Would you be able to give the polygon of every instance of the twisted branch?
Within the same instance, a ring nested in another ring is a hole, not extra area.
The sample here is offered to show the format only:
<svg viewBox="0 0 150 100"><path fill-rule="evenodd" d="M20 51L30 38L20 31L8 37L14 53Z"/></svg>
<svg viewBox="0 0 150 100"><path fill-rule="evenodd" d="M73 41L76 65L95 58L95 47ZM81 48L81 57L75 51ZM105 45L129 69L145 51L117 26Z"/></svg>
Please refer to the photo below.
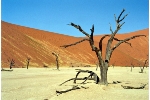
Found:
<svg viewBox="0 0 150 100"><path fill-rule="evenodd" d="M77 25L71 22L71 24L67 24L73 26L74 27L84 34L88 37L90 37L90 35L83 30L80 26L81 25Z"/></svg>
<svg viewBox="0 0 150 100"><path fill-rule="evenodd" d="M89 41L90 40L86 38L84 39L83 39L77 42L71 44L60 46L61 47L67 48L67 47L79 44L80 43L85 41Z"/></svg>
<svg viewBox="0 0 150 100"><path fill-rule="evenodd" d="M111 49L114 50L115 49L121 44L128 41L137 37L144 36L146 37L146 35L136 35L134 36L133 36L129 38L123 39L125 40L121 40Z"/></svg>

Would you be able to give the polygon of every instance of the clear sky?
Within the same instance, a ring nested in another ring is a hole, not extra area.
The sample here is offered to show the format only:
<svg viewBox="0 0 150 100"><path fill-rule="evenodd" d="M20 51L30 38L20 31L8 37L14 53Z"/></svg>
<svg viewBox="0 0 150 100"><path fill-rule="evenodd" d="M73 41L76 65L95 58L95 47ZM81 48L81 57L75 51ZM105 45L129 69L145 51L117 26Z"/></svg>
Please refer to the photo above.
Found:
<svg viewBox="0 0 150 100"><path fill-rule="evenodd" d="M149 19L148 21L149 15L149 0L1 0L1 20L11 23L23 26L34 28L51 32L55 32L57 33L64 34L72 36L85 36L76 29L72 27L67 25L71 22L72 22L79 25L88 33L90 33L90 29L94 23L95 28L95 32L94 35L103 34L107 34L111 33L109 30L109 22L112 26L112 29L115 30L116 22L115 24L114 18L114 14L119 15L123 8L127 11L124 12L124 14L130 13L129 14L124 21L125 21L125 23L122 27L122 29L118 32L121 33L126 33L135 31L145 29L149 27Z"/></svg>

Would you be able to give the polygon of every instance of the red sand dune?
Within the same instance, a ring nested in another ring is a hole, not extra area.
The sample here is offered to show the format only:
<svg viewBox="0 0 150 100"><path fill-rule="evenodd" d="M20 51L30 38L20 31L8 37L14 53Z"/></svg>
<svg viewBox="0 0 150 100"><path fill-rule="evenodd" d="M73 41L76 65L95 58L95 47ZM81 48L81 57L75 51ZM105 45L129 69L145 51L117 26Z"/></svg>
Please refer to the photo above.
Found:
<svg viewBox="0 0 150 100"><path fill-rule="evenodd" d="M91 49L89 44L87 41L74 46L72 46L68 48L62 48L59 46L76 42L82 39L77 37L69 36L61 34L44 31L26 27L21 26L8 23L7 23L3 21L1 22L2 28L1 30L2 36L1 35L2 41L2 49L1 47L2 53L1 52L2 60L2 67L9 67L9 62L6 60L10 59L14 59L15 61L15 67L22 67L26 65L26 58L29 57L31 58L30 65L32 66L39 67L43 67L43 65L51 66L55 66L55 56L51 54L54 50L57 53L59 53L60 65L64 65L71 66L71 63L78 66L82 66L86 64L94 64L97 60L95 53ZM131 66L131 61L135 66L139 66L139 64L143 64L148 54L148 36L149 38L148 29L138 31L134 32L125 34L117 34L116 37L120 39L122 39L133 36L133 35L142 34L146 35L146 37L141 37L131 40L130 43L132 43L132 47L131 47L125 43L121 45L113 52L112 57L110 61L110 65L115 64L113 65L120 66ZM105 49L107 42L108 38L105 38L103 42L103 54L105 54ZM99 40L101 37L101 35L97 36L94 36L95 44L96 45L98 45ZM113 45L116 43L114 40Z"/></svg>

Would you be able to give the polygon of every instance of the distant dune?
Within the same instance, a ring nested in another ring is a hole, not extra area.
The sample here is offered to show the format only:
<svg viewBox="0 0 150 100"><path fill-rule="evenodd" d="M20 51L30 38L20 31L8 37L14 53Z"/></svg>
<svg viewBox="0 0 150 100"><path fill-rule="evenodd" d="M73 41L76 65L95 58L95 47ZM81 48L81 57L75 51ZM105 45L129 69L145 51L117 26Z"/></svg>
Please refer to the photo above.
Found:
<svg viewBox="0 0 150 100"><path fill-rule="evenodd" d="M89 44L87 41L74 46L72 46L68 48L61 48L60 46L76 42L82 39L82 38L70 36L65 35L56 33L49 32L35 29L21 26L12 24L2 21L1 22L1 41L2 45L1 50L2 50L1 54L2 58L2 68L9 67L8 59L14 59L15 61L15 67L22 67L26 65L26 58L29 57L31 58L30 65L36 67L42 67L45 65L51 67L51 66L55 66L55 56L52 55L53 50L54 52L59 53L60 65L63 66L71 66L71 62L74 66L83 66L87 64L92 64L93 66L97 60L95 53L91 49ZM149 52L148 47L149 29L145 29L139 31L123 34L117 34L116 37L120 39L122 39L133 36L133 35L142 34L146 35L148 37L141 37L131 40L130 43L132 43L132 47L131 47L125 43L119 46L113 53L111 58L110 65L121 66L131 66L132 62L135 66L139 66L140 63L142 66L146 58L147 60L148 50ZM100 39L102 35L96 36L94 36L95 44L96 45L98 45L99 39ZM108 38L106 38L103 42L103 54L105 54L105 49L107 42ZM114 41L112 47L116 42Z"/></svg>

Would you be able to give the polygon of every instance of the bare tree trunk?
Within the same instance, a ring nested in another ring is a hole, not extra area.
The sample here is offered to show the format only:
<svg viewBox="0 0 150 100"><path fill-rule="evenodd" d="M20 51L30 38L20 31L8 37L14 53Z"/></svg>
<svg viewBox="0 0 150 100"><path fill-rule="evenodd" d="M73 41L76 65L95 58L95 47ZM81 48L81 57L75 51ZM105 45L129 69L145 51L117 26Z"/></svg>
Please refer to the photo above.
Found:
<svg viewBox="0 0 150 100"><path fill-rule="evenodd" d="M100 84L104 85L108 85L107 78L108 65L109 64L105 63L104 64L102 67L100 64L100 75L101 77Z"/></svg>

